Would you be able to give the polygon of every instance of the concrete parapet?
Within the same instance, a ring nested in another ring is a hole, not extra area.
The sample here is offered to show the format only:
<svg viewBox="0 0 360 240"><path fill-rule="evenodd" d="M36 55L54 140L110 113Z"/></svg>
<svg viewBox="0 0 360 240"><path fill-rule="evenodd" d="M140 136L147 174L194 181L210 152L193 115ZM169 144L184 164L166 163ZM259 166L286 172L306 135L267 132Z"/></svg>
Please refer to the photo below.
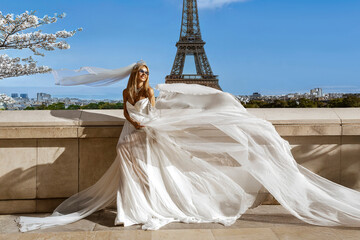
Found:
<svg viewBox="0 0 360 240"><path fill-rule="evenodd" d="M124 121L123 110L59 110L51 111L0 111L0 213L18 213L47 212L51 211L62 201L73 194L95 183L110 166L116 155L116 146ZM318 174L335 182L354 189L360 190L360 108L350 108L320 109L247 109L250 113L273 123L280 135L290 142L293 154L298 163ZM270 196L268 203L274 203Z"/></svg>

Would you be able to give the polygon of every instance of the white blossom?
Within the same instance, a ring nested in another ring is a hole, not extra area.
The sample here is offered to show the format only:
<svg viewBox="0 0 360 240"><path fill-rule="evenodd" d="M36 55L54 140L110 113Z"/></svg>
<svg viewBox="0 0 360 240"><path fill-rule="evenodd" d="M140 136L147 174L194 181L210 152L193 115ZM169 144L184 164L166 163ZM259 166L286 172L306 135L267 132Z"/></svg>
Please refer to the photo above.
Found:
<svg viewBox="0 0 360 240"><path fill-rule="evenodd" d="M25 75L29 75L39 73L46 73L52 70L49 67L45 66L37 66L36 63L31 57L23 59L18 58L10 58L8 55L4 54L5 55L0 55L0 79L9 77L13 77ZM24 64L20 64L20 61L27 62Z"/></svg>
<svg viewBox="0 0 360 240"><path fill-rule="evenodd" d="M82 30L82 28L71 31L62 30L55 33L44 33L40 30L36 31L31 31L30 29L39 27L46 24L55 23L57 20L66 17L65 13L61 14L55 14L53 18L46 15L42 18L35 16L35 11L29 12L27 11L14 17L14 14L9 14L3 15L0 10L0 50L17 49L19 50L24 49L30 49L34 55L44 56L44 53L40 50L47 51L52 51L56 49L69 49L70 46L64 39L72 37L77 32ZM42 73L51 71L50 67L42 66L36 66L36 62L31 58L31 62L25 60L26 64L21 64L19 58L11 58L6 55L0 55L0 78L4 78L38 73Z"/></svg>
<svg viewBox="0 0 360 240"><path fill-rule="evenodd" d="M28 20L29 24L37 25L39 23L38 18L38 17L34 15L30 15L32 16L29 16Z"/></svg>
<svg viewBox="0 0 360 240"><path fill-rule="evenodd" d="M16 101L12 98L6 95L7 94L0 93L0 103L11 104L15 103Z"/></svg>

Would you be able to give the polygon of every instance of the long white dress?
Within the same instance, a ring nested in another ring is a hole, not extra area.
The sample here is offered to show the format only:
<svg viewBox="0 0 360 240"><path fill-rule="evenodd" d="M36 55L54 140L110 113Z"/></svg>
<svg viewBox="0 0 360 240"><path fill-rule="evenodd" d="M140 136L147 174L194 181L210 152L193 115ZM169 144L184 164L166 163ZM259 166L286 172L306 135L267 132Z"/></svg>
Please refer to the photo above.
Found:
<svg viewBox="0 0 360 240"><path fill-rule="evenodd" d="M257 206L263 199L262 189L267 189L280 203L285 208L296 217L310 224L326 226L341 226L360 227L360 192L339 185L317 175L297 164L291 153L289 143L280 137L271 123L253 116L230 94L199 85L175 84L160 84L157 88L161 91L153 109L148 99L139 100L134 106L127 102L127 109L131 117L146 127L138 131L126 120L117 147L117 157L109 169L96 184L69 198L58 207L51 216L43 218L21 217L18 220L21 232L71 223L87 216L107 206L116 198L117 206L117 216L114 223L125 225L142 224L143 229L155 230L171 222L199 223L214 222L231 225L249 208Z"/></svg>

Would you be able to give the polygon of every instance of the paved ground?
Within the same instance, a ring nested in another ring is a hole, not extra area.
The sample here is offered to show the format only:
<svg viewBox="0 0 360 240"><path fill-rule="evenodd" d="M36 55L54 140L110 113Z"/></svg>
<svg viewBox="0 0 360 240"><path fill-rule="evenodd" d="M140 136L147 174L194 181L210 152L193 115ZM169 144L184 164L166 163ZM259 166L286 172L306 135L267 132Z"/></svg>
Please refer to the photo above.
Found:
<svg viewBox="0 0 360 240"><path fill-rule="evenodd" d="M306 239L323 240L360 240L360 228L339 228L319 227L306 224L295 218L280 206L276 205L265 205L248 211L233 225L229 227L225 227L220 224L191 224L173 223L168 225L157 231L142 231L139 225L125 228L120 226L114 226L115 213L110 210L106 210L98 212L85 219L69 225L41 230L35 231L28 233L19 233L14 219L15 215L0 215L0 240L5 239L52 239L56 240L69 239L79 240L84 239L94 240L111 239L122 239L131 240L142 239L147 240L154 239L169 239L176 240L180 239L189 240L201 240L205 239L218 240L225 240L232 239L240 240L244 239L285 240L301 240ZM42 216L45 214L38 214L35 216Z"/></svg>

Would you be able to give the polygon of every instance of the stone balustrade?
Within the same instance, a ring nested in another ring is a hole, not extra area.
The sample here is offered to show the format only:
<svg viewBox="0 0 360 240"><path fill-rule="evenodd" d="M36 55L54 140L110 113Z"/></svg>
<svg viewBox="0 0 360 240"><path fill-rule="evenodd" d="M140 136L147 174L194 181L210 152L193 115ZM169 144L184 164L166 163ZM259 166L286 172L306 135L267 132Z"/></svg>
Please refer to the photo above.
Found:
<svg viewBox="0 0 360 240"><path fill-rule="evenodd" d="M122 110L58 110L52 111L45 110L41 111L0 111L0 213L18 213L49 212L65 199L75 193L90 186L100 178L115 158L116 154L115 148L124 122ZM272 122L281 136L288 140L292 146L292 152L298 163L318 174L340 184L360 191L360 108L347 108L327 109L248 109L252 114Z"/></svg>

